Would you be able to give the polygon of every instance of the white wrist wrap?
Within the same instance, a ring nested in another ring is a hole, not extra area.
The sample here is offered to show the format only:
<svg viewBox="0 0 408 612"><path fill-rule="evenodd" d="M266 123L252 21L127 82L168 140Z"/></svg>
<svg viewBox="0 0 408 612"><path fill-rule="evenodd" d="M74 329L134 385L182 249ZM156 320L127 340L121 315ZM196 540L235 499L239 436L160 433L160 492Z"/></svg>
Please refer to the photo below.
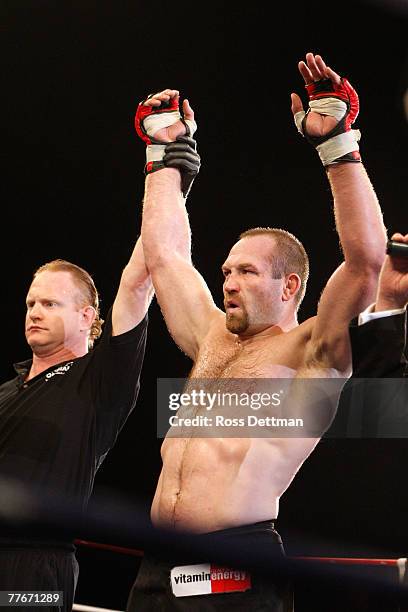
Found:
<svg viewBox="0 0 408 612"><path fill-rule="evenodd" d="M161 113L153 114L145 118L143 122L144 129L151 138L161 129L169 127L181 119L180 111L173 111ZM151 144L146 147L146 163L162 160L165 153L165 148L168 143L162 144ZM183 120L188 126L190 133L191 138L197 129L197 125L195 121L187 120Z"/></svg>
<svg viewBox="0 0 408 612"><path fill-rule="evenodd" d="M325 166L330 164L348 153L359 150L358 140L359 142L361 135L360 130L349 130L330 139L316 147L320 158L322 162Z"/></svg>
<svg viewBox="0 0 408 612"><path fill-rule="evenodd" d="M164 112L150 115L146 117L143 121L143 126L148 135L153 138L156 132L157 132L161 129L166 128L172 125L181 119L180 113L177 111L172 111L168 112Z"/></svg>
<svg viewBox="0 0 408 612"><path fill-rule="evenodd" d="M147 116L143 121L143 125L145 130L152 139L156 133L161 129L169 127L181 119L180 111L172 111L170 112L166 112L154 114ZM188 125L190 132L190 136L192 137L197 129L197 125L195 121L187 120L183 121Z"/></svg>
<svg viewBox="0 0 408 612"><path fill-rule="evenodd" d="M160 161L162 160L165 153L165 149L166 145L164 144L150 144L152 145L147 145L146 150L146 163L147 163L155 161Z"/></svg>
<svg viewBox="0 0 408 612"><path fill-rule="evenodd" d="M317 100L310 101L309 106L312 111L320 114L325 115L331 116L335 118L339 121L343 118L347 110L347 106L345 102L337 98L332 98L321 98Z"/></svg>

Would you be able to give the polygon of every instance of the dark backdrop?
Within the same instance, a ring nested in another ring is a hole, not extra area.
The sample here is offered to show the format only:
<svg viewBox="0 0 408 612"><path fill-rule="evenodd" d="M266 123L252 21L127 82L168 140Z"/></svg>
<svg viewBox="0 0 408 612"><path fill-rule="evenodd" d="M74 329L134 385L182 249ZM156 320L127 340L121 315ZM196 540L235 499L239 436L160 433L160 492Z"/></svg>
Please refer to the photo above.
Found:
<svg viewBox="0 0 408 612"><path fill-rule="evenodd" d="M167 87L177 87L196 109L202 169L187 203L193 232L193 259L221 306L221 263L239 233L250 226L265 225L287 228L302 240L311 259L311 280L300 314L301 321L314 314L319 293L340 259L327 180L317 157L295 131L290 110L290 91L304 91L296 63L309 51L321 53L331 67L349 78L360 94L361 110L358 125L362 132L361 153L382 205L388 232L408 231L406 210L408 131L401 98L407 84L406 3L344 2L328 9L317 2L276 4L267 2L237 3L188 3L87 0L2 0L0 5L2 97L1 181L2 221L1 261L2 341L0 372L3 381L12 375L11 362L30 356L23 337L24 298L34 268L56 256L73 261L91 271L102 296L102 315L112 303L120 276L139 231L143 180L144 148L133 132L134 107L145 94ZM291 552L312 550L308 537L322 542L322 549L339 554L375 546L377 552L406 556L408 549L402 520L407 507L405 474L406 444L397 440L381 448L368 441L322 441L282 498L279 525ZM138 405L98 475L95 490L124 497L148 509L160 468L160 443L155 434L155 378L187 375L191 364L169 338L156 303L150 309L149 336ZM117 577L112 563L111 576L113 590ZM84 582L79 593L90 601ZM85 568L81 580L93 573ZM361 516L356 526L352 519L355 514Z"/></svg>

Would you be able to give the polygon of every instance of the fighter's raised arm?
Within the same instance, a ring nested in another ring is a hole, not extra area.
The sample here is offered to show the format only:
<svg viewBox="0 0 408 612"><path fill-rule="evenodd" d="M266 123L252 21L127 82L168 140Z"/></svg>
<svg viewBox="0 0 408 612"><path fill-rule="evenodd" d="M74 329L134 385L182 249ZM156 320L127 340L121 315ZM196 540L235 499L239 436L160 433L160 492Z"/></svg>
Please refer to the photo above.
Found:
<svg viewBox="0 0 408 612"><path fill-rule="evenodd" d="M318 360L325 367L334 368L348 374L351 361L348 332L348 323L374 300L381 266L385 256L386 232L376 194L361 161L358 143L360 132L350 129L359 112L359 103L357 94L348 81L326 66L321 56L308 53L305 61L299 62L299 70L304 80L310 101L308 111L304 113L300 97L292 93L292 109L299 132L316 148L327 173L333 197L336 226L345 260L329 280L322 294L310 345L309 355L311 364Z"/></svg>
<svg viewBox="0 0 408 612"><path fill-rule="evenodd" d="M190 229L185 203L192 181L199 170L200 160L192 137L196 128L194 113L187 100L183 101L183 118L179 111L179 90L165 89L139 104L135 123L138 134L147 144L146 182L143 211L142 232L143 246L147 267L152 277L157 297L170 333L182 350L194 360L197 355L201 342L208 332L213 317L222 317L221 311L217 308L203 279L192 264Z"/></svg>

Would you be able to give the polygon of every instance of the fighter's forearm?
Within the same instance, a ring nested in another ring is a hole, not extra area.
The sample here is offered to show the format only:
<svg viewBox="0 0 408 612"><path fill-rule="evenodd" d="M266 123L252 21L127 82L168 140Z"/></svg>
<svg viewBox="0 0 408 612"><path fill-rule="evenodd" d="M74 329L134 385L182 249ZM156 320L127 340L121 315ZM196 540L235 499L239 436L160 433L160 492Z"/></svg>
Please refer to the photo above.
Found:
<svg viewBox="0 0 408 612"><path fill-rule="evenodd" d="M382 214L375 191L365 170L361 163L344 163L330 165L327 172L334 200L334 210L336 225L344 255L346 264L358 268L372 267L379 270L385 257L386 234Z"/></svg>
<svg viewBox="0 0 408 612"><path fill-rule="evenodd" d="M180 174L177 169L165 168L147 176L143 209L142 238L145 258L147 267L151 270L155 266L177 255L190 260L191 244L190 230L187 212L185 206L185 200L182 195L180 185Z"/></svg>

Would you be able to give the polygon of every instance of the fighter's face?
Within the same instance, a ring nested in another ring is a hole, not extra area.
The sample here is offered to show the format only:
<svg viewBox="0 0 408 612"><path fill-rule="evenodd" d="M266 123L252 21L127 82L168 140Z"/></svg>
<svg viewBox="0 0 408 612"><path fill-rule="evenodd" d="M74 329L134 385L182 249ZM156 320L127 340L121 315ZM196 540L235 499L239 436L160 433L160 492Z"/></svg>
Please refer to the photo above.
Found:
<svg viewBox="0 0 408 612"><path fill-rule="evenodd" d="M69 272L63 271L45 271L38 274L31 284L26 299L27 307L25 331L27 341L34 353L45 356L50 355L64 348L74 348L81 339L83 332L84 323L82 314L83 310L79 305L79 292Z"/></svg>
<svg viewBox="0 0 408 612"><path fill-rule="evenodd" d="M282 299L283 279L272 279L271 261L273 250L270 237L259 235L243 238L234 245L222 267L225 281L223 287L227 329L233 333L240 334L247 332L251 334L256 333L270 326L278 323L283 304Z"/></svg>

